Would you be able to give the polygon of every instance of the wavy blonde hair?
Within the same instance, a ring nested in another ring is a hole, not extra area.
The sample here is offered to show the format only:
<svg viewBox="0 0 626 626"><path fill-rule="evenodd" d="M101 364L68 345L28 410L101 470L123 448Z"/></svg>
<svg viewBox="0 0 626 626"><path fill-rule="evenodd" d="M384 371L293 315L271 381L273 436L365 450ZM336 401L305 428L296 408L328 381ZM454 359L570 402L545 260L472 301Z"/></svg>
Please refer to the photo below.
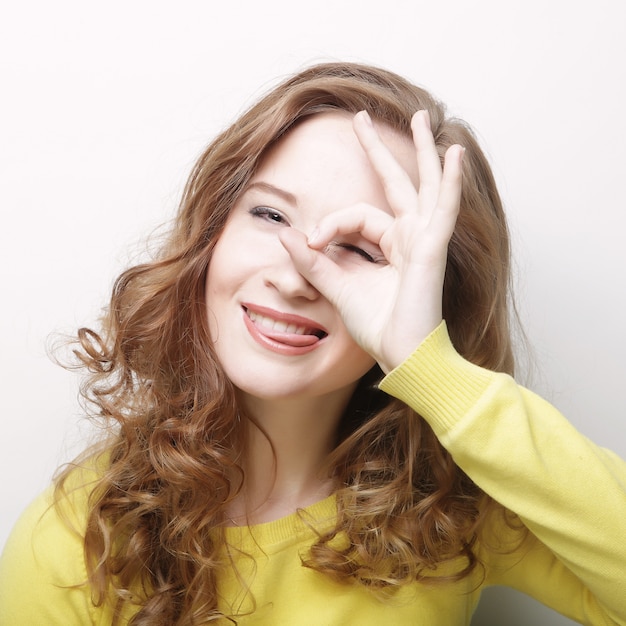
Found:
<svg viewBox="0 0 626 626"><path fill-rule="evenodd" d="M425 91L389 71L346 62L315 65L286 80L255 104L209 145L192 170L173 227L155 260L126 269L117 280L101 330L80 329L77 353L88 374L82 393L110 427L110 435L99 449L106 460L90 498L85 543L86 564L96 606L113 598L115 621L129 603L139 605L131 623L136 626L163 624L190 625L220 617L215 582L221 570L219 534L206 532L223 526L225 505L237 494L245 477L237 457L243 444L235 394L216 357L209 336L205 306L205 277L213 250L229 214L269 147L307 116L336 109L353 113L366 109L373 118L410 137L410 118L416 110L427 109L441 159L448 147L456 142L466 147L460 215L450 245L444 292L444 313L454 345L465 358L486 368L513 373L508 307L509 239L501 203L489 165L466 124L446 117L444 107ZM341 423L337 446L329 462L337 485L338 518L335 529L318 537L304 564L339 580L351 580L377 589L418 580L443 561L457 559L462 562L453 578L464 578L478 565L473 549L486 497L453 462L424 420L400 402L371 389L378 372L374 370L362 380ZM70 469L57 478L57 495L61 498ZM349 540L338 545L333 540L340 532Z"/></svg>

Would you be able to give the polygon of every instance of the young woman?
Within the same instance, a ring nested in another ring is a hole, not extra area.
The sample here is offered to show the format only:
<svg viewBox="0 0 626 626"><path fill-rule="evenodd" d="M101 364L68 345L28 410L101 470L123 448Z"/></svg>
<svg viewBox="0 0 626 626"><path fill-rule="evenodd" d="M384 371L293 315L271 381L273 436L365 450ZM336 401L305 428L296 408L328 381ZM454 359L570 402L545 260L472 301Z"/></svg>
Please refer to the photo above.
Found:
<svg viewBox="0 0 626 626"><path fill-rule="evenodd" d="M471 132L424 91L388 71L341 62L311 67L281 84L214 140L195 165L169 238L154 261L128 269L118 279L101 330L80 329L77 355L89 374L85 392L111 436L59 475L54 486L21 517L0 563L0 622L4 624L77 624L188 625L207 624L469 624L482 588L495 583L517 587L583 624L626 624L626 464L586 440L549 404L514 383L509 318L509 243L506 223L491 171Z"/></svg>

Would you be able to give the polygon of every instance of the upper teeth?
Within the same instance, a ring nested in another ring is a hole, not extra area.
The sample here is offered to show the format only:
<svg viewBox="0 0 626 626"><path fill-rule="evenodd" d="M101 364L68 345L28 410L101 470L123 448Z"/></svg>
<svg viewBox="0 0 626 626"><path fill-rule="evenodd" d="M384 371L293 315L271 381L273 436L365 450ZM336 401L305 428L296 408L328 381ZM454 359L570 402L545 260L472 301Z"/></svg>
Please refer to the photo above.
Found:
<svg viewBox="0 0 626 626"><path fill-rule="evenodd" d="M268 329L277 331L302 335L307 334L311 334L310 330L304 326L298 326L292 323L291 324L265 316L255 312L248 310L248 314L251 320L256 324Z"/></svg>

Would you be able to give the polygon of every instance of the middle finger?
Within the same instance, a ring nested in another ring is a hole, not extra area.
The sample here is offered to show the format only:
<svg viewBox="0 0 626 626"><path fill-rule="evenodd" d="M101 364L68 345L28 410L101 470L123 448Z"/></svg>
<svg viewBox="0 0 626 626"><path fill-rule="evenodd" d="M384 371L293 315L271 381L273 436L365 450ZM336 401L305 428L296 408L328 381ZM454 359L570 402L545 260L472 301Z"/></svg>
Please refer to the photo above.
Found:
<svg viewBox="0 0 626 626"><path fill-rule="evenodd" d="M369 115L366 111L362 111L354 117L354 131L374 170L378 176L385 192L385 196L394 215L398 216L416 211L418 206L418 196L416 187L408 173L400 164L398 160L383 141L379 133L373 124Z"/></svg>

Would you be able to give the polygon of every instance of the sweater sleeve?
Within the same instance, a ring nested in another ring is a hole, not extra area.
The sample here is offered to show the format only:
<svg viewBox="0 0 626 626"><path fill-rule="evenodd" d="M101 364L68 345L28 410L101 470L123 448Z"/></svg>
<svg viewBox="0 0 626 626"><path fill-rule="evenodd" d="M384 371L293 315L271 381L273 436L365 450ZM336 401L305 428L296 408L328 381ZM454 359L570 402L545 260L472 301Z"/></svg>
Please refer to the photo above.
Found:
<svg viewBox="0 0 626 626"><path fill-rule="evenodd" d="M490 583L512 585L585 624L626 624L626 464L612 453L596 446L581 434L552 406L531 392L517 385L509 375L489 371L469 363L456 352L443 322L405 362L388 374L379 385L382 390L408 404L427 421L460 468L485 492L519 517L532 534L525 556L487 573Z"/></svg>
<svg viewBox="0 0 626 626"><path fill-rule="evenodd" d="M83 539L79 532L72 529L80 523L68 508L62 514L53 502L53 491L51 487L34 501L24 512L13 529L0 559L0 624L16 626L83 626L98 623L95 617L89 592L84 584L87 576L84 564Z"/></svg>

